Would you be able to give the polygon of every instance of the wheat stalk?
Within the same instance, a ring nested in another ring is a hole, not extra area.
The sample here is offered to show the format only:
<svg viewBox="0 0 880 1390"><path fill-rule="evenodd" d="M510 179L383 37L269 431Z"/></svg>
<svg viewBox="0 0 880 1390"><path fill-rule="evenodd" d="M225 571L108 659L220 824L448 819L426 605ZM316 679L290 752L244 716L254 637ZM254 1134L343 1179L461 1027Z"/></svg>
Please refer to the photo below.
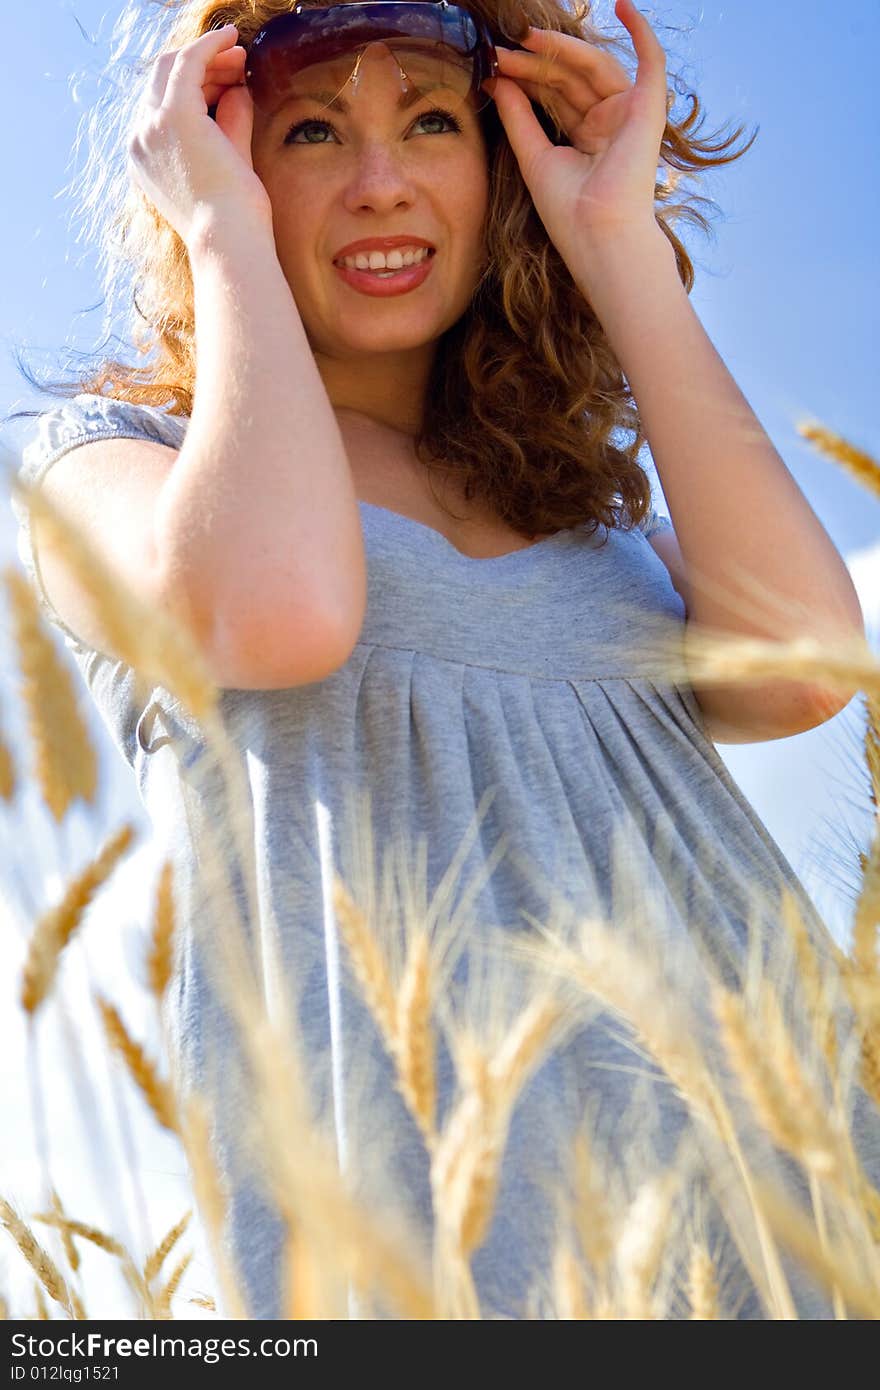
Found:
<svg viewBox="0 0 880 1390"><path fill-rule="evenodd" d="M162 1320L172 1319L171 1305L172 1299L177 1289L185 1271L194 1256L189 1252L177 1265L163 1289L159 1293L156 1306L156 1318Z"/></svg>
<svg viewBox="0 0 880 1390"><path fill-rule="evenodd" d="M334 874L333 901L334 913L350 955L354 971L365 1000L381 1031L390 1053L394 1054L396 1045L396 1008L394 991L388 969L378 943L370 928L365 915L348 892L339 876Z"/></svg>
<svg viewBox="0 0 880 1390"><path fill-rule="evenodd" d="M172 975L173 963L173 942L175 927L174 901L172 890L173 865L167 859L162 866L157 885L154 924L147 960L147 971L150 991L160 1003Z"/></svg>
<svg viewBox="0 0 880 1390"><path fill-rule="evenodd" d="M86 539L81 529L51 502L43 490L13 476L13 493L29 511L31 525L36 520L55 551L68 566L74 578L92 601L97 618L115 656L179 698L197 720L215 710L219 693L210 679L199 647L189 632L169 614L144 603L116 571L111 569Z"/></svg>
<svg viewBox="0 0 880 1390"><path fill-rule="evenodd" d="M30 1229L5 1199L0 1198L0 1222L9 1232L22 1254L37 1276L40 1283L53 1300L63 1308L71 1319L77 1316L75 1295L46 1251L42 1248Z"/></svg>
<svg viewBox="0 0 880 1390"><path fill-rule="evenodd" d="M818 451L842 464L855 480L880 497L880 464L868 453L859 449L843 437L817 422L805 420L796 425L798 433L816 447Z"/></svg>
<svg viewBox="0 0 880 1390"><path fill-rule="evenodd" d="M759 1184L758 1189L762 1207L772 1228L791 1251L833 1293L836 1288L848 1304L872 1319L880 1318L880 1289L867 1278L863 1269L842 1249L823 1242L805 1214L780 1192L766 1184Z"/></svg>
<svg viewBox="0 0 880 1390"><path fill-rule="evenodd" d="M810 940L802 914L793 894L785 885L781 899L782 922L791 941L807 1014L815 1037L828 1066L830 1077L837 1082L839 1061L836 1031L833 1016L826 999L826 989L816 952Z"/></svg>
<svg viewBox="0 0 880 1390"><path fill-rule="evenodd" d="M14 800L17 788L16 770L11 751L6 743L0 735L0 798L9 804Z"/></svg>
<svg viewBox="0 0 880 1390"><path fill-rule="evenodd" d="M59 1213L37 1213L34 1219L59 1229L66 1246L68 1241L73 1245L72 1237L76 1235L117 1258L122 1262L124 1274L133 1291L143 1304L148 1314L152 1316L153 1306L152 1296L131 1255L119 1241L96 1227Z"/></svg>
<svg viewBox="0 0 880 1390"><path fill-rule="evenodd" d="M79 1268L80 1260L79 1252L71 1235L65 1226L61 1227L61 1236L63 1245L68 1262L72 1271L76 1272ZM51 1193L52 1211L59 1217L64 1218L66 1214L59 1195L53 1186Z"/></svg>
<svg viewBox="0 0 880 1390"><path fill-rule="evenodd" d="M718 1319L718 1288L714 1263L704 1242L696 1239L691 1245L688 1266L688 1289L692 1320Z"/></svg>
<svg viewBox="0 0 880 1390"><path fill-rule="evenodd" d="M642 1183L622 1222L615 1247L615 1264L621 1303L627 1318L642 1320L656 1317L651 1294L665 1246L671 1209L679 1182L678 1175L671 1171L659 1176L652 1176Z"/></svg>
<svg viewBox="0 0 880 1390"><path fill-rule="evenodd" d="M174 1133L179 1133L179 1125L174 1094L167 1082L162 1079L141 1046L129 1034L118 1012L112 1004L101 995L96 995L95 1000L100 1011L106 1035L111 1047L122 1056L134 1081L160 1125Z"/></svg>
<svg viewBox="0 0 880 1390"><path fill-rule="evenodd" d="M181 1137L188 1162L193 1191L223 1291L228 1317L235 1320L246 1320L248 1315L236 1282L235 1273L223 1243L223 1230L227 1208L227 1202L211 1149L207 1104L203 1096L193 1093L186 1098L182 1107Z"/></svg>
<svg viewBox="0 0 880 1390"><path fill-rule="evenodd" d="M600 1282L604 1280L605 1272L613 1251L612 1226L608 1211L608 1195L601 1191L587 1134L583 1130L575 1136L573 1147L573 1223L582 1250Z"/></svg>
<svg viewBox="0 0 880 1390"><path fill-rule="evenodd" d="M56 1228L69 1240L71 1236L76 1235L108 1253L125 1260L127 1252L118 1240L95 1227L62 1214L51 1212L49 1213L35 1213L33 1219Z"/></svg>
<svg viewBox="0 0 880 1390"><path fill-rule="evenodd" d="M430 1152L436 1142L436 1099L435 1044L431 1025L432 993L430 947L427 933L421 931L413 937L397 999L394 1032L395 1039L394 1058L397 1069L400 1090L420 1128Z"/></svg>
<svg viewBox="0 0 880 1390"><path fill-rule="evenodd" d="M760 1024L762 1032L757 1036L742 998L715 983L711 992L724 1043L742 1089L760 1122L777 1145L819 1173L831 1176L840 1173L839 1146L812 1087L804 1075L786 1029L775 997L768 987L762 991Z"/></svg>
<svg viewBox="0 0 880 1390"><path fill-rule="evenodd" d="M94 860L70 882L60 902L42 915L31 937L24 967L20 999L22 1006L28 1014L33 1014L46 997L54 982L60 954L81 922L86 909L134 838L134 829L129 825L123 825L108 841Z"/></svg>
<svg viewBox="0 0 880 1390"><path fill-rule="evenodd" d="M94 802L97 785L97 758L79 707L71 671L61 660L55 645L45 629L34 592L24 575L9 567L4 574L22 678L21 691L35 754L35 772L44 803L59 824L72 801L79 795L87 802Z"/></svg>
<svg viewBox="0 0 880 1390"><path fill-rule="evenodd" d="M584 1320L590 1317L589 1306L584 1290L582 1274L576 1258L570 1246L561 1239L557 1245L553 1262L553 1280L557 1317L562 1320Z"/></svg>
<svg viewBox="0 0 880 1390"><path fill-rule="evenodd" d="M168 1254L185 1230L191 1218L192 1212L188 1210L184 1215L168 1232L161 1242L147 1259L144 1264L143 1273L144 1280L149 1283L157 1276Z"/></svg>

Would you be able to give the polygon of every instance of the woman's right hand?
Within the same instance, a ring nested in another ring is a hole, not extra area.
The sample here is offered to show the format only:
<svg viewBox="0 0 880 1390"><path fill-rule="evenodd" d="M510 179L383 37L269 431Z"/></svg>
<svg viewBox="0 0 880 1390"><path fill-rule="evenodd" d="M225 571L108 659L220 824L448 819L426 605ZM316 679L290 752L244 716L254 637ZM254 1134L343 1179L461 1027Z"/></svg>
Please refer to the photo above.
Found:
<svg viewBox="0 0 880 1390"><path fill-rule="evenodd" d="M129 167L133 178L188 247L215 214L261 218L261 225L272 227L272 208L266 188L254 171L251 152L254 112L252 98L244 81L245 49L237 44L236 29L212 30L181 48L158 56L128 144ZM207 108L217 106L214 120L209 116Z"/></svg>

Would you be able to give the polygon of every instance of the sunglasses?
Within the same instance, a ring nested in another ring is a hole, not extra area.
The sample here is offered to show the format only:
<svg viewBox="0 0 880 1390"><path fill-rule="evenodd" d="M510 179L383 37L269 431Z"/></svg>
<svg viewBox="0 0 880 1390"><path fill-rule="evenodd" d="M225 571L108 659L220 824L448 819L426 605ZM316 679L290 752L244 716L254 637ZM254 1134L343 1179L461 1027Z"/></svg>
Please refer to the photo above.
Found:
<svg viewBox="0 0 880 1390"><path fill-rule="evenodd" d="M392 55L400 72L402 92L413 97L442 93L445 103L469 104L478 112L492 100L481 84L499 73L494 39L516 49L522 46L491 30L487 23L461 6L440 0L367 0L317 8L298 3L292 11L274 17L255 36L247 47L245 77L254 105L269 117L298 96L309 97L324 106L335 105L346 87L356 91L363 56L370 44L381 43Z"/></svg>

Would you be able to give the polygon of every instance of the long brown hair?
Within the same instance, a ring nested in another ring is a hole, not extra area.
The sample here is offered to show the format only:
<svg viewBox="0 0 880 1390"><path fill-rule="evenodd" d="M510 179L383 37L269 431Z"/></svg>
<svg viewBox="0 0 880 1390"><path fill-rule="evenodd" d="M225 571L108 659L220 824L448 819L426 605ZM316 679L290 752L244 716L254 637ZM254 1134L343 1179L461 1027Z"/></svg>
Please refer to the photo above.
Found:
<svg viewBox="0 0 880 1390"><path fill-rule="evenodd" d="M628 527L640 523L651 505L650 481L638 458L646 441L634 400L605 333L537 215L493 102L480 113L490 164L490 197L486 228L486 268L468 309L441 338L432 368L421 430L415 440L417 454L430 473L441 459L465 491L514 529L531 537L579 525ZM72 192L87 233L98 244L108 315L121 298L134 350L148 360L141 366L106 356L73 381L42 383L27 377L44 393L70 397L83 392L165 409L172 415L191 416L196 374L193 286L187 248L129 176L126 167L126 141L143 82L118 81L89 117L92 154ZM724 140L697 136L700 100L676 78L672 86L692 103L687 115L673 120L674 94L667 93L667 122L658 156L664 179L655 185L655 219L674 249L679 278L689 294L694 282L693 264L671 225L682 217L708 231L710 222L695 204L718 205L692 191L672 202L682 177L732 162L750 149L758 130L741 150L732 149L743 127ZM135 48L134 71L143 78L157 55L232 21L246 44L269 19L292 8L290 0L152 0L163 13L141 32L131 2L115 27L115 71L126 48ZM634 73L629 37L611 38L592 25L590 0L571 11L559 0L467 0L500 40L522 41L528 25L560 31L611 52ZM532 103L547 137L562 145L569 143L551 112Z"/></svg>

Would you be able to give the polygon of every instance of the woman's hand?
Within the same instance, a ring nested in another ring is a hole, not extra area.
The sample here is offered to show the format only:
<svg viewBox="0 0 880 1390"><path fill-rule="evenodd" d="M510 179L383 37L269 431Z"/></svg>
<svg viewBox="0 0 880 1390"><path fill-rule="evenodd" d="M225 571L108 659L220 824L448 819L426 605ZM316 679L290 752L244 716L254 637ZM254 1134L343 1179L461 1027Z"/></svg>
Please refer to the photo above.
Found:
<svg viewBox="0 0 880 1390"><path fill-rule="evenodd" d="M160 55L155 63L128 142L130 174L189 248L205 223L220 215L226 220L239 217L272 227L272 210L268 192L254 170L251 150L254 114L252 100L244 79L245 49L237 44L235 28L207 32L182 48ZM210 106L216 106L215 120L209 117Z"/></svg>
<svg viewBox="0 0 880 1390"><path fill-rule="evenodd" d="M575 253L589 244L633 230L655 236L654 194L660 146L668 115L665 53L649 24L629 0L616 0L615 12L630 32L638 61L635 84L615 58L574 36L531 28L523 43L528 53L498 47L500 78L486 80L534 204L547 232L571 270ZM530 102L551 106L572 147L553 145L544 133ZM535 81L542 55L550 55L553 64L542 84Z"/></svg>

